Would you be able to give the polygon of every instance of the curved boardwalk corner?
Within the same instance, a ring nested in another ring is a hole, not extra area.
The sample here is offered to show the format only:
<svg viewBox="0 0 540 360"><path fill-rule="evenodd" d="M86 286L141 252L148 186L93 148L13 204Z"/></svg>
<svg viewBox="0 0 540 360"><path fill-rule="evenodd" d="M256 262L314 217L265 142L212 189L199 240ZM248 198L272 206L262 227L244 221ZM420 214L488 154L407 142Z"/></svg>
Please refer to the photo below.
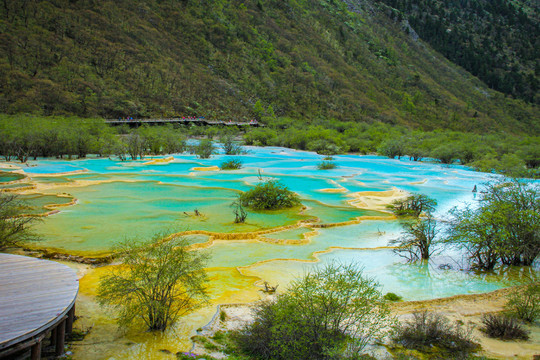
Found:
<svg viewBox="0 0 540 360"><path fill-rule="evenodd" d="M6 254L0 254L0 359L7 359L30 348L32 360L40 359L43 339L49 334L57 356L64 354L64 346L65 334L71 332L75 309L74 305L79 286L75 271L65 265L51 261L16 255Z"/></svg>

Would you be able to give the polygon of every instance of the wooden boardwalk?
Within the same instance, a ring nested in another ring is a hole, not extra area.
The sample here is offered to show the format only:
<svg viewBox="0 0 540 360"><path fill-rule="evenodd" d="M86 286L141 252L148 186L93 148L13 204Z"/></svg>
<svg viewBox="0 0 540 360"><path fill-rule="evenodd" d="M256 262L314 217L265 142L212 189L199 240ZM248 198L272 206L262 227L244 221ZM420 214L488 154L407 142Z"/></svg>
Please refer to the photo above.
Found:
<svg viewBox="0 0 540 360"><path fill-rule="evenodd" d="M239 121L209 120L202 118L164 118L162 119L106 119L105 122L111 125L127 125L134 127L144 124L154 125L167 124L178 124L187 125L191 124L203 126L225 126L248 127L264 127L264 125L259 123L256 121L243 122Z"/></svg>
<svg viewBox="0 0 540 360"><path fill-rule="evenodd" d="M0 358L8 357L15 352L30 348L32 353L32 359L39 359L41 351L41 341L51 331L52 342L56 345L57 356L63 354L65 331L70 332L73 320L74 306L79 286L75 271L65 265L55 262L17 255L5 254L0 254Z"/></svg>

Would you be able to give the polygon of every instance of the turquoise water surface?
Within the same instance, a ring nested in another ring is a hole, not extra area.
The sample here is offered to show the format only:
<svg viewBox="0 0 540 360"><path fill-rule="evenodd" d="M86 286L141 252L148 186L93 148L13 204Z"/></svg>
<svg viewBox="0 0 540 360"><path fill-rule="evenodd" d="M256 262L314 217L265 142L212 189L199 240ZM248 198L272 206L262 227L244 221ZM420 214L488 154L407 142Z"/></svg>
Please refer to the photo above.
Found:
<svg viewBox="0 0 540 360"><path fill-rule="evenodd" d="M248 147L248 154L236 157L244 163L243 169L232 171L197 171L193 168L217 166L232 156L216 155L209 159L199 159L192 155L175 154L171 162L156 164L148 163L151 159L124 162L98 158L64 161L39 159L23 170L46 198L35 199L42 207L44 202L53 203L56 194L67 194L78 200L75 205L64 207L34 227L43 239L35 246L91 256L110 252L114 244L127 238L148 238L158 232L172 233L190 231L247 235L218 241L202 249L210 255L209 268L237 268L243 275L253 275L270 282L286 285L291 279L314 266L331 262L356 262L365 268L365 272L381 283L383 290L397 293L408 299L422 299L492 290L522 281L522 276L483 276L462 271L456 265L450 270L440 270L438 265L459 260L437 257L429 264L406 264L387 247L388 242L401 234L401 224L384 211L356 208L349 204L353 194L359 192L378 192L396 189L428 195L438 201L436 216L441 218L452 207L475 202L475 194L470 190L489 180L493 175L471 171L461 166L445 166L433 163L420 163L374 156L335 155L336 170L318 170L317 165L324 157L315 153L274 147L261 148ZM278 179L301 197L303 207L280 211L259 212L249 211L246 224L235 224L230 205L240 193L267 179ZM206 234L191 238L190 243L201 243L211 240ZM262 237L254 233L262 230L268 232ZM283 225L290 228L278 232ZM332 227L323 227L327 224L339 225ZM195 209L203 216L195 216ZM65 198L57 203L66 203Z"/></svg>

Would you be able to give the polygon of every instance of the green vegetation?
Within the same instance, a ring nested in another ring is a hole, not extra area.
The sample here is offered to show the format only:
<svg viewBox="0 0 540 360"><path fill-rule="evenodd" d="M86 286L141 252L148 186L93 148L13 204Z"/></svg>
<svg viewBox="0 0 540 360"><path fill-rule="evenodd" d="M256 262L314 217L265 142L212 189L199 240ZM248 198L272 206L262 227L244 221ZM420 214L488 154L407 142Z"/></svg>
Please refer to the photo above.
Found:
<svg viewBox="0 0 540 360"><path fill-rule="evenodd" d="M216 148L213 143L212 140L208 139L204 139L199 141L198 145L193 146L192 150L191 148L192 153L196 154L199 158L203 159L207 159L211 157L211 155L215 153L216 152Z"/></svg>
<svg viewBox="0 0 540 360"><path fill-rule="evenodd" d="M394 293L390 292L389 292L385 294L383 298L386 300L391 301L398 301L402 300L402 297Z"/></svg>
<svg viewBox="0 0 540 360"><path fill-rule="evenodd" d="M118 311L118 319L121 325L127 325L137 321L142 321L149 330L164 330L182 316L201 306L207 300L205 285L207 278L204 268L207 258L198 252L186 252L187 241L178 238L165 240L163 236L158 234L150 241L139 242L135 241L126 241L118 246L118 256L121 261L121 265L115 267L100 279L98 291L98 300L100 304L110 306Z"/></svg>
<svg viewBox="0 0 540 360"><path fill-rule="evenodd" d="M383 329L391 324L388 306L374 281L363 276L362 272L356 265L341 265L331 264L316 270L293 282L285 293L278 295L276 301L264 301L255 311L255 321L247 325L235 335L234 338L241 352L256 359L311 359L357 359L366 345L380 338L383 334Z"/></svg>
<svg viewBox="0 0 540 360"><path fill-rule="evenodd" d="M286 186L275 180L271 180L269 181L263 182L256 185L255 188L241 194L239 201L242 206L250 207L255 210L276 210L286 208L290 208L301 204L298 195L288 189Z"/></svg>
<svg viewBox="0 0 540 360"><path fill-rule="evenodd" d="M413 318L399 325L394 333L392 338L394 342L408 349L414 349L423 352L428 353L436 351L439 358L452 359L461 359L468 358L469 355L479 349L479 345L473 341L471 334L472 329L463 327L460 323L451 324L446 318L439 314L425 311L413 313Z"/></svg>
<svg viewBox="0 0 540 360"><path fill-rule="evenodd" d="M434 245L441 241L436 237L439 231L436 219L429 215L427 217L410 222L406 222L404 225L404 234L398 239L390 241L389 245L397 247L393 251L397 254L407 259L407 261L411 262L419 260L428 260L434 252Z"/></svg>
<svg viewBox="0 0 540 360"><path fill-rule="evenodd" d="M513 316L521 320L528 322L533 322L540 317L540 282L533 282L521 290L512 293L507 304L505 305L505 309Z"/></svg>
<svg viewBox="0 0 540 360"><path fill-rule="evenodd" d="M504 135L483 136L456 132L427 132L413 131L404 127L386 125L381 123L372 124L332 121L325 122L326 128L295 123L292 119L280 119L278 124L284 129L272 126L250 130L243 136L247 144L282 146L303 150L312 149L322 144L339 147L340 152L347 151L366 154L376 152L382 142L398 138L403 144L405 154L415 160L438 155L434 151L440 152L441 143L452 152L452 159L459 159L461 163L483 171L494 171L521 177L540 177L540 137L516 137ZM38 157L84 157L88 154L96 154L100 156L116 156L121 160L126 160L128 155L133 159L154 155L180 153L186 150L184 135L213 137L219 132L217 127L176 128L171 126L145 126L135 129L109 127L100 119L91 119L0 115L0 154L4 159L24 161ZM207 138L200 152L205 157L210 150ZM231 151L244 153L240 145L235 143ZM229 128L222 139L231 136ZM192 148L190 152L200 151ZM212 154L216 149L212 145Z"/></svg>
<svg viewBox="0 0 540 360"><path fill-rule="evenodd" d="M436 200L422 194L413 194L405 198L394 201L386 207L390 209L398 216L407 216L414 218L403 223L404 233L400 238L390 241L389 245L395 247L393 251L400 256L404 257L410 262L421 260L428 260L434 251L434 247L440 240L436 238L439 231L437 221L432 215L437 204ZM427 216L420 218L422 214Z"/></svg>
<svg viewBox="0 0 540 360"><path fill-rule="evenodd" d="M322 160L317 166L318 169L321 170L325 170L334 169L338 166L333 162L331 161L326 161Z"/></svg>
<svg viewBox="0 0 540 360"><path fill-rule="evenodd" d="M522 324L515 319L504 315L488 314L482 317L482 322L484 326L483 331L490 337L505 340L529 340L529 333L523 328Z"/></svg>
<svg viewBox="0 0 540 360"><path fill-rule="evenodd" d="M486 185L477 208L452 209L453 220L450 225L450 236L448 241L462 249L466 252L473 268L484 270L492 270L498 265L530 266L540 254L540 189L537 183L514 180L504 180Z"/></svg>
<svg viewBox="0 0 540 360"><path fill-rule="evenodd" d="M235 159L231 159L223 162L219 166L221 170L232 170L241 169L243 165L242 161Z"/></svg>
<svg viewBox="0 0 540 360"><path fill-rule="evenodd" d="M434 210L437 204L436 200L431 198L426 195L420 194L413 194L403 199L398 199L393 201L392 204L386 207L391 210L398 216L409 216L418 217L424 212L429 214Z"/></svg>
<svg viewBox="0 0 540 360"><path fill-rule="evenodd" d="M17 160L22 162L39 157L73 158L74 157L83 158L90 154L101 156L108 156L117 155L121 160L125 160L128 153L132 159L142 158L147 155L157 155L183 152L185 148L185 142L182 132L169 126L159 127L143 127L131 130L111 128L101 119L87 119L54 117L12 116L0 115L0 155L7 161Z"/></svg>
<svg viewBox="0 0 540 360"><path fill-rule="evenodd" d="M23 216L28 209L28 207L17 195L3 192L0 191L0 250L10 246L17 246L29 241L37 239L37 236L30 231L29 226L38 218L31 216Z"/></svg>
<svg viewBox="0 0 540 360"><path fill-rule="evenodd" d="M402 23L407 32L415 31L436 50L451 60L482 80L490 87L506 94L532 102L540 103L539 91L539 53L537 40L540 35L539 10L538 6L529 1L479 0L475 1L439 0L378 0L392 7L386 9L389 16Z"/></svg>
<svg viewBox="0 0 540 360"><path fill-rule="evenodd" d="M240 144L234 142L232 134L227 134L221 138L221 142L225 153L227 155L238 155L246 153Z"/></svg>
<svg viewBox="0 0 540 360"><path fill-rule="evenodd" d="M371 124L348 121L329 120L322 122L324 126L316 126L302 123L289 118L281 118L277 122L268 124L265 128L250 129L244 136L244 140L247 145L269 146L280 146L303 150L311 150L321 143L329 143L338 146L341 152L350 152L364 154L371 154L380 151L384 155L392 157L406 156L415 161L431 158L444 163L457 162L485 172L499 172L520 177L540 177L540 136L528 136L517 136L499 133L479 134L451 131L420 131L401 126L378 123ZM399 143L399 153L386 152L390 143Z"/></svg>
<svg viewBox="0 0 540 360"><path fill-rule="evenodd" d="M237 223L244 223L247 216L248 215L243 206L241 196L239 196L236 200L232 202L230 206L233 210L233 214L235 215L235 219L234 222Z"/></svg>
<svg viewBox="0 0 540 360"><path fill-rule="evenodd" d="M401 29L402 25L394 21L394 14L369 3L356 3L350 7L346 2L325 0L281 1L262 0L258 1L220 0L208 4L195 1L176 1L136 0L128 2L106 0L98 3L77 1L68 2L12 0L0 7L0 25L2 36L0 56L0 112L10 114L99 116L107 118L134 117L204 116L209 119L257 119L266 123L279 125L281 117L288 117L302 124L322 125L320 121L333 120L369 123L401 124L429 130L440 128L464 131L492 132L506 130L512 133L527 132L534 135L540 130L537 106L509 98L490 89L480 81ZM539 58L529 45L536 32L529 30L533 15L523 25L514 17L509 33L506 20L499 26L496 20L488 22L503 39L512 34L512 42L519 46L518 56L512 55L508 64L520 57L525 61L516 63L518 71L509 71L509 86L519 91L522 80L512 81L514 74L530 74L529 57ZM495 71L501 56L510 56L511 52L496 52L497 56L491 55L475 62ZM470 8L452 3L445 7L461 9L456 20L468 19ZM489 37L485 47L498 47L501 41ZM434 28L430 17L424 21L426 29ZM419 11L431 9L429 2L424 1ZM492 34L488 28L474 33ZM446 34L446 28L436 27L437 31ZM315 151L326 148L318 145Z"/></svg>

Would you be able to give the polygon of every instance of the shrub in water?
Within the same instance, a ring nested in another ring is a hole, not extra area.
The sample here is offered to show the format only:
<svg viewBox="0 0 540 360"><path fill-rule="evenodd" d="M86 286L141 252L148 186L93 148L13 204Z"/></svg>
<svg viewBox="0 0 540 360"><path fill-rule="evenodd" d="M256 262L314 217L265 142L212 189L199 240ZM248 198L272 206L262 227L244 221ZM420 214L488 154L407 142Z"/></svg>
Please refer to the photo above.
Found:
<svg viewBox="0 0 540 360"><path fill-rule="evenodd" d="M320 170L324 170L333 169L337 167L338 166L334 163L330 161L323 161L317 165L318 169Z"/></svg>
<svg viewBox="0 0 540 360"><path fill-rule="evenodd" d="M528 333L523 327L521 323L517 320L503 315L499 315L490 314L483 316L482 321L484 325L483 331L490 337L495 338L506 340L512 340L516 339L527 340L529 337Z"/></svg>
<svg viewBox="0 0 540 360"><path fill-rule="evenodd" d="M389 292L388 293L384 295L384 299L390 301L399 301L403 298L395 293Z"/></svg>
<svg viewBox="0 0 540 360"><path fill-rule="evenodd" d="M222 162L219 166L221 170L230 170L241 169L243 164L242 163L240 160L231 159L226 161Z"/></svg>
<svg viewBox="0 0 540 360"><path fill-rule="evenodd" d="M300 201L297 195L282 184L277 181L268 181L266 182L257 184L255 188L243 193L240 197L241 205L249 207L255 210L273 210L293 207L299 205Z"/></svg>

